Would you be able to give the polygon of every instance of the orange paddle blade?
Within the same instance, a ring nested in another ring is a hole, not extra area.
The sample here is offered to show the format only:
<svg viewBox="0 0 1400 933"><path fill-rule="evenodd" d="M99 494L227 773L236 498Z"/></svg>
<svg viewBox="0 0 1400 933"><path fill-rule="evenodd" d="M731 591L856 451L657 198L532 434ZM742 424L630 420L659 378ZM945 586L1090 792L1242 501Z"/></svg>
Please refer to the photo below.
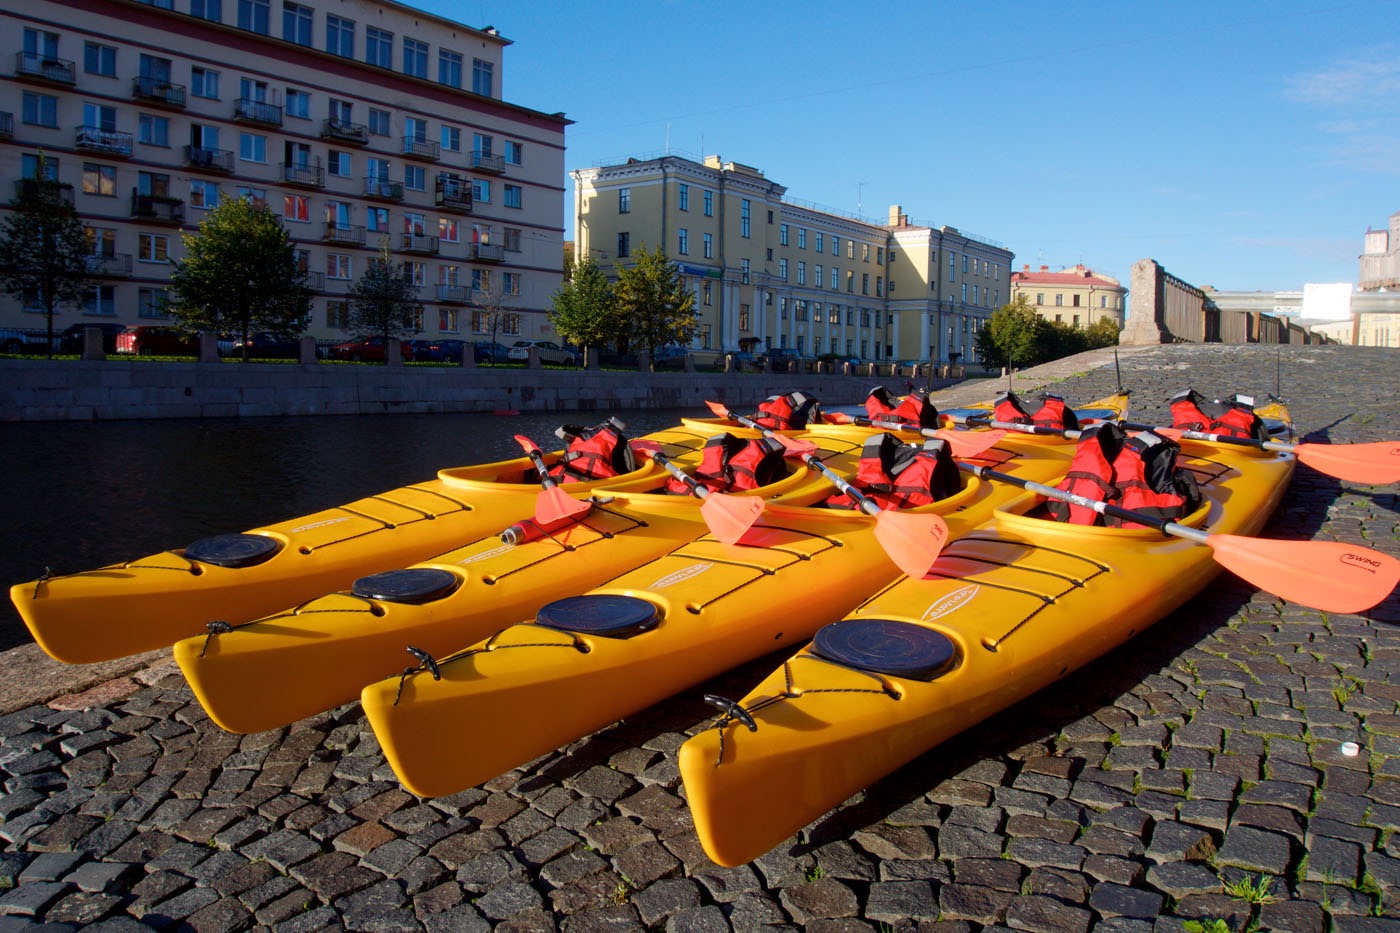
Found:
<svg viewBox="0 0 1400 933"><path fill-rule="evenodd" d="M515 434L514 439L527 454L539 453L540 449L530 438L522 434Z"/></svg>
<svg viewBox="0 0 1400 933"><path fill-rule="evenodd" d="M1008 433L1001 429L982 432L963 432L946 429L939 429L932 433L939 439L946 441L954 457L965 459L972 458L992 447Z"/></svg>
<svg viewBox="0 0 1400 933"><path fill-rule="evenodd" d="M590 503L573 498L557 485L552 485L541 490L536 499L535 516L536 522L545 527L551 527L557 523L579 518L591 508Z"/></svg>
<svg viewBox="0 0 1400 933"><path fill-rule="evenodd" d="M716 416L723 418L731 418L730 410L722 403L707 400L706 405Z"/></svg>
<svg viewBox="0 0 1400 933"><path fill-rule="evenodd" d="M795 457L799 458L814 454L818 449L817 445L809 440L792 438L782 434L771 433L766 436L774 438L784 447L783 453L785 458Z"/></svg>
<svg viewBox="0 0 1400 933"><path fill-rule="evenodd" d="M1383 485L1400 482L1400 442L1391 441L1359 444L1298 444L1294 450L1301 462L1325 474L1349 481L1371 485Z"/></svg>
<svg viewBox="0 0 1400 933"><path fill-rule="evenodd" d="M922 579L929 571L949 536L949 529L941 516L934 514L922 514L883 509L875 516L875 537L895 564L908 576L915 579Z"/></svg>
<svg viewBox="0 0 1400 933"><path fill-rule="evenodd" d="M825 421L832 424L849 424L854 423L856 419L845 413L834 411L827 411L822 413Z"/></svg>
<svg viewBox="0 0 1400 933"><path fill-rule="evenodd" d="M703 499L700 511L711 533L724 544L736 544L755 523L767 507L764 501L760 496L735 496L710 491Z"/></svg>
<svg viewBox="0 0 1400 933"><path fill-rule="evenodd" d="M631 447L635 452L650 456L649 455L662 451L662 444L652 439L644 438L635 438L628 441Z"/></svg>
<svg viewBox="0 0 1400 933"><path fill-rule="evenodd" d="M1341 542L1315 541L1286 541L1212 533L1207 541L1219 563L1251 584L1294 603L1329 612L1358 613L1371 608L1386 598L1400 581L1400 561L1375 550Z"/></svg>

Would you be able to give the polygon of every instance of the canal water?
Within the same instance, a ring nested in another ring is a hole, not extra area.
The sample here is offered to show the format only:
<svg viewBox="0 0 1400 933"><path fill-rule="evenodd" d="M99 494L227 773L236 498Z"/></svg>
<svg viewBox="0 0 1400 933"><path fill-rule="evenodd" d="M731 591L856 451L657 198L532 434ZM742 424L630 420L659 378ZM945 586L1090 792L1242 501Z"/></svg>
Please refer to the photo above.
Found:
<svg viewBox="0 0 1400 933"><path fill-rule="evenodd" d="M521 453L512 436L524 433L547 450L558 447L552 432L563 423L595 424L607 415L569 412L502 417L485 414L452 414L0 424L0 490L4 490L4 546L0 548L0 578L6 596L0 608L0 651L33 641L8 598L9 585L38 578L49 566L56 574L84 570L181 547L200 538L276 522L430 478L441 468L511 458ZM632 437L675 424L683 416L707 416L704 410L649 410L617 413Z"/></svg>

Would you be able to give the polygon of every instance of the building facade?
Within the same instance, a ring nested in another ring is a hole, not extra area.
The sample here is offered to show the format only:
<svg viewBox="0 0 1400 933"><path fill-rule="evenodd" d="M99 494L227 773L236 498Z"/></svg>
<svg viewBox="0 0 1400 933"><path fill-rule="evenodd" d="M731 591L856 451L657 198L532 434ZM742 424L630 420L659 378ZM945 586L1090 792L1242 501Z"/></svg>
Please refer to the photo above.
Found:
<svg viewBox="0 0 1400 933"><path fill-rule="evenodd" d="M1011 276L1011 298L1023 295L1041 317L1053 322L1066 324L1078 328L1087 327L1104 318L1112 319L1121 330L1124 324L1128 290L1115 278L1098 273L1081 264L1054 272L1044 265L1034 272L1028 264Z"/></svg>
<svg viewBox="0 0 1400 933"><path fill-rule="evenodd" d="M45 170L72 197L89 234L97 285L82 309L63 309L63 325L89 319L158 324L164 317L171 265L183 255L181 235L195 230L202 216L224 198L245 197L264 203L284 220L316 295L308 333L330 339L346 334L349 288L385 246L419 285L423 336L480 334L484 309L501 311L507 333L535 335L561 278L565 118L509 104L502 99L504 37L388 0L25 0L0 12L0 181L9 189ZM43 327L33 301L0 295L0 326Z"/></svg>
<svg viewBox="0 0 1400 933"><path fill-rule="evenodd" d="M1368 229L1364 238L1363 254L1359 258L1358 290L1363 291L1400 290L1400 211L1390 215L1388 229L1378 230Z"/></svg>
<svg viewBox="0 0 1400 933"><path fill-rule="evenodd" d="M898 359L946 361L970 358L981 323L1008 297L1011 253L998 245L947 227L914 226L898 207L891 208L888 222L883 224L787 199L786 188L755 168L713 156L698 160L670 154L572 172L577 259L592 258L613 278L637 248L663 249L694 293L700 322L694 347L731 352L791 347L801 355L875 360Z"/></svg>

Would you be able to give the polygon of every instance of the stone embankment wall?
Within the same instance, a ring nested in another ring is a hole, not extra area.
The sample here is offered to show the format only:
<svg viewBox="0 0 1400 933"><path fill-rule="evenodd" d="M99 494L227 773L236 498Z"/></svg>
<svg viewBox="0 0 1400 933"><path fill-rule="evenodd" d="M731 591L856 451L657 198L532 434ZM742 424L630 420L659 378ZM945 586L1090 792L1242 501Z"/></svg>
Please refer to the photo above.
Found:
<svg viewBox="0 0 1400 933"><path fill-rule="evenodd" d="M1260 312L1228 311L1216 307L1202 290L1170 274L1153 259L1141 259L1131 269L1128 320L1121 337L1122 345L1146 345L1170 343L1285 344L1308 344L1325 342L1325 338L1282 318Z"/></svg>

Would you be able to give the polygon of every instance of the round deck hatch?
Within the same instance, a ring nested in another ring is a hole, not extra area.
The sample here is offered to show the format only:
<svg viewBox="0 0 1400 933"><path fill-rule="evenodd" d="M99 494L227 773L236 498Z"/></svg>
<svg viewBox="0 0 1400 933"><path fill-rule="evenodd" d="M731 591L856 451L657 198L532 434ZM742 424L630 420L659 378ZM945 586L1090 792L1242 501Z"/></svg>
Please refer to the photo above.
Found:
<svg viewBox="0 0 1400 933"><path fill-rule="evenodd" d="M576 596L554 601L541 608L536 619L538 624L558 630L620 638L628 637L653 629L658 621L658 612L653 604L640 598L618 595L599 594Z"/></svg>
<svg viewBox="0 0 1400 933"><path fill-rule="evenodd" d="M223 567L238 568L254 565L265 561L279 550L281 544L275 539L267 536L247 534L224 534L198 540L185 547L185 556L191 560Z"/></svg>
<svg viewBox="0 0 1400 933"><path fill-rule="evenodd" d="M948 669L957 654L952 641L939 632L907 622L875 619L844 620L825 626L819 630L812 642L811 651L818 656L856 669L913 679L931 680Z"/></svg>
<svg viewBox="0 0 1400 933"><path fill-rule="evenodd" d="M362 598L393 602L417 604L431 601L445 597L455 590L460 579L449 571L436 568L408 568L378 573L357 579L351 587L352 594Z"/></svg>

